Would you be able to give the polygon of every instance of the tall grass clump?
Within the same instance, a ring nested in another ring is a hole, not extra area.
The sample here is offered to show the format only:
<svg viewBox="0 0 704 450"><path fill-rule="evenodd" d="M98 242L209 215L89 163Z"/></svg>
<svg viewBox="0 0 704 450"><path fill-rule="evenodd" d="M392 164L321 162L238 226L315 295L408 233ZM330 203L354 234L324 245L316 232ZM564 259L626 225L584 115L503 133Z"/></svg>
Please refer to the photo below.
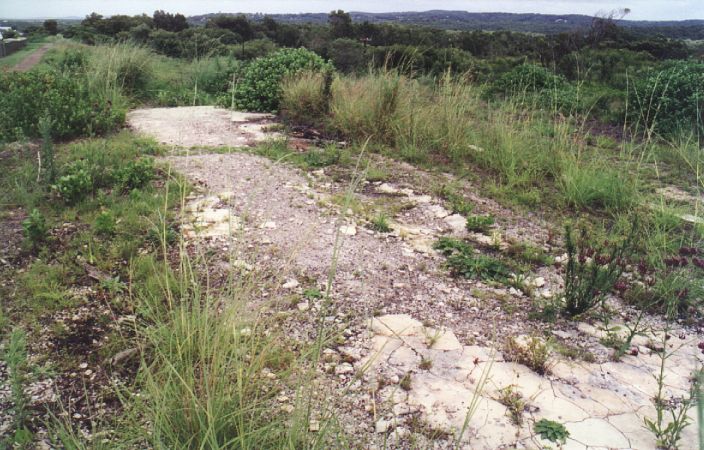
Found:
<svg viewBox="0 0 704 450"><path fill-rule="evenodd" d="M100 98L114 102L120 100L125 96L130 97L143 98L147 96L147 88L154 75L153 61L155 57L154 53L147 49L131 43L119 43L117 44L101 46L91 51L88 59L86 72L89 89L98 94Z"/></svg>
<svg viewBox="0 0 704 450"><path fill-rule="evenodd" d="M599 161L584 163L569 159L565 164L560 183L567 204L579 208L588 208L603 209L615 211L625 210L637 203L638 193L635 177L630 177L621 170L610 167L604 162Z"/></svg>
<svg viewBox="0 0 704 450"><path fill-rule="evenodd" d="M377 72L365 77L341 77L335 80L332 86L332 96L330 108L330 123L332 128L343 135L348 136L360 142L368 140L375 142L393 145L396 141L400 111L411 106L406 104L410 98L411 82L406 78L393 71Z"/></svg>
<svg viewBox="0 0 704 450"><path fill-rule="evenodd" d="M330 105L331 89L333 78L332 72L328 71L324 73L308 71L292 77L287 77L282 83L281 114L285 120L293 123L307 125L323 125Z"/></svg>

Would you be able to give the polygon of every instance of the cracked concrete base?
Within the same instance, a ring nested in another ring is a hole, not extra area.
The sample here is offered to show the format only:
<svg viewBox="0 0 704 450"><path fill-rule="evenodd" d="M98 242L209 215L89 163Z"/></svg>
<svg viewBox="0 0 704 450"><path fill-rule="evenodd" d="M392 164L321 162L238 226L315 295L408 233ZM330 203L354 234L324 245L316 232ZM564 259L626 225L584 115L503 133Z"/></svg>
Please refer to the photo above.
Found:
<svg viewBox="0 0 704 450"><path fill-rule="evenodd" d="M127 117L128 126L136 132L150 135L163 144L183 147L208 146L218 147L225 146L235 147L250 146L269 139L279 137L276 133L267 132L267 128L274 124L272 115L266 114L237 112L211 106L195 106L193 107L138 109L130 112Z"/></svg>
<svg viewBox="0 0 704 450"><path fill-rule="evenodd" d="M423 419L430 427L456 435L463 427L470 407L473 411L469 419L463 441L467 449L542 448L549 443L532 434L532 423L543 418L563 423L571 434L563 449L607 448L612 449L655 449L654 438L644 427L643 417L655 418L655 412L651 399L658 389L654 377L659 369L660 359L657 355L627 356L620 362L595 363L575 362L559 359L554 362L549 376L540 376L525 366L504 360L501 353L487 347L460 345L451 331L427 328L408 314L379 316L371 321L372 347L367 357L359 362L359 368L370 366L372 371L398 377L411 373L410 388L405 396L392 396L391 411L420 410ZM668 395L686 395L689 388L688 375L693 373L700 364L695 346L683 341L679 346L672 345L673 356L666 364L666 391ZM508 409L498 401L502 390L510 385L527 402L522 425L518 426L509 418ZM696 413L692 410L689 415L695 422L684 430L680 449L696 449ZM421 369L421 361L431 361L431 368ZM438 342L448 342L453 344L436 346Z"/></svg>

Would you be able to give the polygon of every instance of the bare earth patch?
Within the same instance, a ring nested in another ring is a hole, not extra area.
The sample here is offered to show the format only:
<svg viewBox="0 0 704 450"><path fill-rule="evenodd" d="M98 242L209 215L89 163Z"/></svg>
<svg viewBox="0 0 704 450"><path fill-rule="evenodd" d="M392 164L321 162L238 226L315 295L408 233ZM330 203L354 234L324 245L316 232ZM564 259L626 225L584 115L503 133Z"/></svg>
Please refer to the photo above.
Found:
<svg viewBox="0 0 704 450"><path fill-rule="evenodd" d="M603 333L595 324L567 322L556 327L528 319L527 313L533 302L526 294L505 286L449 277L442 257L431 248L439 236L450 235L474 240L479 250L488 245L498 246L508 237L534 244L557 257L563 250L549 242L548 227L536 218L521 217L476 194L471 197L479 213L492 213L498 220L490 234L467 233L463 217L451 214L445 202L410 180L438 177L392 161L389 181L366 182L353 194L356 204L375 206L381 200L394 211L390 234L371 230L368 217L339 205L347 184L333 181L326 169L308 173L248 153L234 152L167 157L164 161L204 189L189 201L183 229L188 238L219 254L231 270L261 266L279 273L280 291L294 300L280 307L289 313L288 337L293 341L311 339L322 301L304 294L307 290L324 288L336 241L342 239L333 291L334 310L327 313L326 322L340 333L343 340L327 349L321 366L320 395L328 394L339 420L360 448L446 447L463 426L469 405L477 405L462 440L463 449L540 448L549 444L533 434L533 422L544 418L564 423L571 435L564 448L655 448L654 437L643 427L643 417L655 418L652 397L658 389L653 377L661 361L653 349L658 336L639 336L633 341L638 351L618 362L609 361L608 350L598 342ZM130 114L130 127L175 146L248 146L267 137L231 121L227 111L210 108L182 108L170 110L139 110ZM548 375L539 375L501 352L506 337L551 334L556 341L575 346L593 355L594 362L574 361L552 352ZM668 362L665 388L669 396L686 395L691 374L702 362L697 331L681 327L667 343L674 356ZM557 295L562 288L558 268L542 266L529 275L542 297ZM510 386L526 401L519 424L512 420L506 406L500 401L501 391ZM696 413L690 412L694 423L685 429L681 449L696 448ZM657 317L647 318L657 328Z"/></svg>
<svg viewBox="0 0 704 450"><path fill-rule="evenodd" d="M194 107L140 109L128 114L127 121L130 128L139 133L146 133L153 137L163 144L183 147L206 146L218 147L223 146L251 146L275 135L266 131L266 127L273 125L273 116L267 114L245 113L235 112L210 106L196 106Z"/></svg>

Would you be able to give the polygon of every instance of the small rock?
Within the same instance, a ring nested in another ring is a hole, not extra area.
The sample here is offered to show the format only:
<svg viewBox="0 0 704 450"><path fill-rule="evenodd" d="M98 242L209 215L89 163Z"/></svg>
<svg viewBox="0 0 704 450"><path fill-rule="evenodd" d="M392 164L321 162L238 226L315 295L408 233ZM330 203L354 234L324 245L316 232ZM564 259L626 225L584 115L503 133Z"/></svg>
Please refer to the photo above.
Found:
<svg viewBox="0 0 704 450"><path fill-rule="evenodd" d="M377 421L375 425L375 429L376 433L385 433L391 429L393 424L390 420L381 419Z"/></svg>
<svg viewBox="0 0 704 450"><path fill-rule="evenodd" d="M320 429L320 425L319 421L315 420L310 420L309 425L309 431L312 432L318 432Z"/></svg>
<svg viewBox="0 0 704 450"><path fill-rule="evenodd" d="M293 279L289 279L286 283L284 283L282 287L285 289L294 289L299 286L299 282L297 280Z"/></svg>
<svg viewBox="0 0 704 450"><path fill-rule="evenodd" d="M399 190L391 185L386 183L384 183L377 187L377 192L385 194L398 194Z"/></svg>
<svg viewBox="0 0 704 450"><path fill-rule="evenodd" d="M542 288L544 285L545 287L546 282L544 277L536 277L531 281L531 285L537 288Z"/></svg>
<svg viewBox="0 0 704 450"><path fill-rule="evenodd" d="M340 229L340 233L344 235L353 236L357 234L357 231L356 226L352 225L348 225L350 226L341 226Z"/></svg>
<svg viewBox="0 0 704 450"><path fill-rule="evenodd" d="M336 375L340 375L349 374L354 372L354 369L352 365L348 363L344 363L339 365L335 367L335 373Z"/></svg>
<svg viewBox="0 0 704 450"><path fill-rule="evenodd" d="M300 302L302 303L298 303L297 306L298 310L303 312L309 310L310 306L308 302Z"/></svg>

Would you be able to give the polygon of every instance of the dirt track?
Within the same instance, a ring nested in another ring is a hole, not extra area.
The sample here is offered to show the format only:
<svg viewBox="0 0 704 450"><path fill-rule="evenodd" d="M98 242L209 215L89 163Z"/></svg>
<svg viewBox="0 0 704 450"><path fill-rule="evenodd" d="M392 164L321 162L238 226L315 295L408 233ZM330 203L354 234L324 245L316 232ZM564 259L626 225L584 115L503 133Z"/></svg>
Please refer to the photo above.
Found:
<svg viewBox="0 0 704 450"><path fill-rule="evenodd" d="M14 66L11 70L21 72L28 71L39 63L44 55L53 45L53 44L48 43L39 48Z"/></svg>

